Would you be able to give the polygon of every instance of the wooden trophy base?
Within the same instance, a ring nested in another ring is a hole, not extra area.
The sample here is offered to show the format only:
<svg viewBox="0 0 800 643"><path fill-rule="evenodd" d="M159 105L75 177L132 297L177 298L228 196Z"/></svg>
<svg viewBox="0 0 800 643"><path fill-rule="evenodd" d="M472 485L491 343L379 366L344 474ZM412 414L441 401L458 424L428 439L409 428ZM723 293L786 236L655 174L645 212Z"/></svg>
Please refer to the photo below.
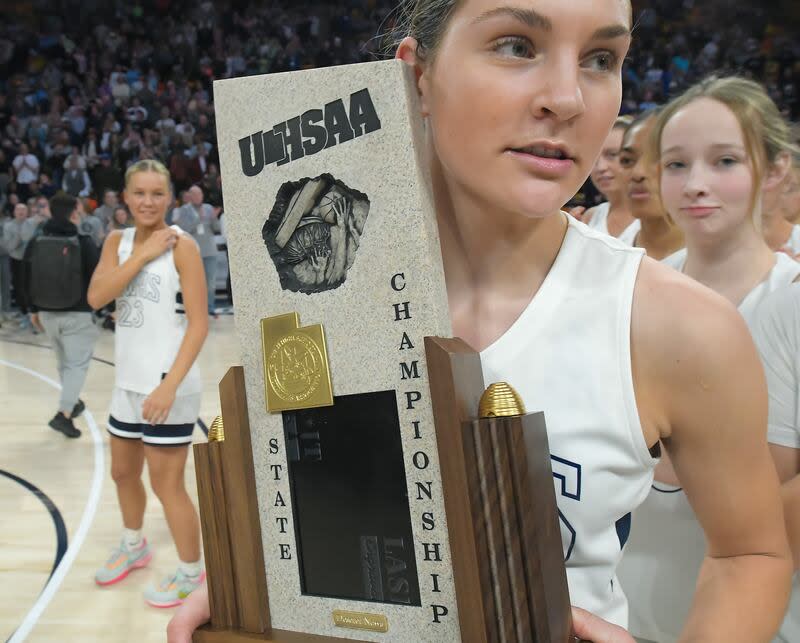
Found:
<svg viewBox="0 0 800 643"><path fill-rule="evenodd" d="M359 643L358 640L293 632L282 630L272 630L270 634L253 634L241 631L216 629L209 625L198 629L194 634L192 639L193 643L253 643L257 642L286 643Z"/></svg>

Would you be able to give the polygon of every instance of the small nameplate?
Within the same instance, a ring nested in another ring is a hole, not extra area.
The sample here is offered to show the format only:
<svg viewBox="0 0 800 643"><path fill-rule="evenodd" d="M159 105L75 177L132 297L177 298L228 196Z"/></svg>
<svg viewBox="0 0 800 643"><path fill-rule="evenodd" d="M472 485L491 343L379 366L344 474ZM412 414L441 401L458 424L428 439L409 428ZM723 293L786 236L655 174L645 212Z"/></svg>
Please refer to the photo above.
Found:
<svg viewBox="0 0 800 643"><path fill-rule="evenodd" d="M382 615L338 610L334 610L332 615L335 626L345 628L351 629L372 631L376 632L387 633L389 628L387 616Z"/></svg>

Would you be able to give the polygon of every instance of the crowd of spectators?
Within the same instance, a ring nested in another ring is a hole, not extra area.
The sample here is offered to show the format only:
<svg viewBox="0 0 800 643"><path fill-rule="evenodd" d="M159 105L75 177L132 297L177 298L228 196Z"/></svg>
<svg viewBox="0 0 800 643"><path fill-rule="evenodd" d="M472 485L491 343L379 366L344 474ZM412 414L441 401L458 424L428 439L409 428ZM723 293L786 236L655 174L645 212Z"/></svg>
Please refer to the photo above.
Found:
<svg viewBox="0 0 800 643"><path fill-rule="evenodd" d="M109 229L127 224L117 198L127 166L141 158L157 158L170 167L178 200L195 184L201 187L210 206L222 209L222 190L216 141L212 83L215 79L368 61L385 56L396 25L396 0L203 0L15 0L0 7L0 224L13 218L17 203L28 204L28 216L41 216L34 199L64 191L81 199L88 220L86 224L100 243ZM790 121L800 119L800 44L796 2L753 3L731 0L634 0L636 26L634 43L624 69L623 113L636 113L662 103L699 78L715 71L738 73L762 81Z"/></svg>
<svg viewBox="0 0 800 643"><path fill-rule="evenodd" d="M735 74L761 82L789 120L800 120L800 4L787 2L785 9L779 0L768 3L744 2L740 0L657 0L638 3L640 9L637 14L635 35L624 73L625 94L622 111L626 113L640 112L664 103L697 81L714 73L725 75Z"/></svg>
<svg viewBox="0 0 800 643"><path fill-rule="evenodd" d="M142 158L158 158L170 168L177 194L196 184L201 186L211 206L222 206L214 120L212 80L220 78L356 62L375 58L380 40L373 37L391 10L390 2L209 2L198 3L159 1L149 5L139 2L62 2L60 11L53 12L53 1L47 0L48 12L32 1L29 21L17 12L14 20L0 21L0 207L9 214L17 201L62 190L79 197L101 201L106 190L120 191L126 166Z"/></svg>

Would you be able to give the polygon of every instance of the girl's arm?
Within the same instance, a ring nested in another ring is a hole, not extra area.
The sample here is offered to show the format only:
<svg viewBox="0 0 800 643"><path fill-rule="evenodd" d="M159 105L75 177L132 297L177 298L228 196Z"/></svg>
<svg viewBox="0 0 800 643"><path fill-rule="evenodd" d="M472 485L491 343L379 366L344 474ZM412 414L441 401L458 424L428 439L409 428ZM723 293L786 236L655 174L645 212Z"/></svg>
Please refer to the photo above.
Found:
<svg viewBox="0 0 800 643"><path fill-rule="evenodd" d="M127 261L119 265L117 253L122 233L118 230L110 234L103 246L100 261L93 275L87 295L87 301L93 309L98 310L119 296L145 265L162 254L170 248L175 246L177 235L170 227L154 232L147 241L134 251Z"/></svg>
<svg viewBox="0 0 800 643"><path fill-rule="evenodd" d="M798 412L800 401L800 284L795 283L774 293L760 305L757 318L752 328L753 336L764 366L769 394L769 413L768 436L772 456L780 479L786 525L793 556L795 569L800 568L800 416Z"/></svg>
<svg viewBox="0 0 800 643"><path fill-rule="evenodd" d="M180 278L184 306L187 319L187 329L182 343L172 367L163 381L172 385L176 388L182 381L195 361L202 347L208 332L207 294L202 259L196 242L187 235L183 235L176 246L174 253L175 262Z"/></svg>
<svg viewBox="0 0 800 643"><path fill-rule="evenodd" d="M160 424L165 421L174 402L177 389L189 371L201 350L208 332L208 319L206 285L202 260L196 241L187 235L182 235L174 250L174 261L179 274L187 323L187 328L182 342L172 366L161 383L146 399L142 408L144 419L152 424Z"/></svg>

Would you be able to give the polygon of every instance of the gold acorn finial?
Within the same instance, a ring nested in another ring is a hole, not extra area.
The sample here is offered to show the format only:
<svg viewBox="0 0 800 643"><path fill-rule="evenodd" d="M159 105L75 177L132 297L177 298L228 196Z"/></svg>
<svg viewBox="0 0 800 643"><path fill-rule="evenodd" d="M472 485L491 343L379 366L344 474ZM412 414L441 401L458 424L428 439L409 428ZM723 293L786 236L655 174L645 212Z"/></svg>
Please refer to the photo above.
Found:
<svg viewBox="0 0 800 643"><path fill-rule="evenodd" d="M213 421L209 429L208 436L208 442L223 442L225 438L224 437L224 425L222 416L217 416Z"/></svg>
<svg viewBox="0 0 800 643"><path fill-rule="evenodd" d="M517 392L507 382L498 382L490 385L482 395L479 406L479 418L504 417L511 417L524 415L526 411L523 403Z"/></svg>

